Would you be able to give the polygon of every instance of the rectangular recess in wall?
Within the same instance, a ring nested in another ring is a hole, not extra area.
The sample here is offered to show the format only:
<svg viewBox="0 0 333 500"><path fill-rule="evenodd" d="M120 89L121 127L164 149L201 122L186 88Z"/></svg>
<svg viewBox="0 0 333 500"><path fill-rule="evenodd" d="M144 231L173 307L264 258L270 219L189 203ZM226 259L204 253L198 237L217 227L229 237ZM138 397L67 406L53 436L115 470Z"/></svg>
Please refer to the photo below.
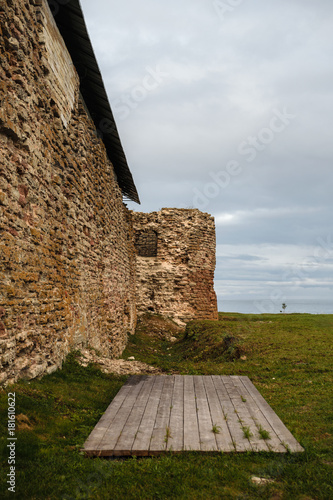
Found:
<svg viewBox="0 0 333 500"><path fill-rule="evenodd" d="M135 236L135 245L137 252L138 256L147 257L157 257L157 240L158 242L157 232L152 230L145 230L143 231L136 231Z"/></svg>

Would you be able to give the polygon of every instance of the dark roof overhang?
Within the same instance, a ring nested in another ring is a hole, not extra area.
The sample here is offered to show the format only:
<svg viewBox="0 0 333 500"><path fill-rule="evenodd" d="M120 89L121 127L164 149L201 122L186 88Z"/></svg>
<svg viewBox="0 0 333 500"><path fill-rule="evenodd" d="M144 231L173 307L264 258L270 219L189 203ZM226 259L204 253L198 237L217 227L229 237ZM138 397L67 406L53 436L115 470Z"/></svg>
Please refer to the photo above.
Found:
<svg viewBox="0 0 333 500"><path fill-rule="evenodd" d="M102 78L85 23L81 6L79 0L68 0L63 3L56 3L58 8L54 9L55 1L48 0L48 2L59 30L64 40L80 79L80 91L98 132L100 132L109 158L113 165L117 177L117 181L125 197L138 203L140 202L136 187L125 156Z"/></svg>

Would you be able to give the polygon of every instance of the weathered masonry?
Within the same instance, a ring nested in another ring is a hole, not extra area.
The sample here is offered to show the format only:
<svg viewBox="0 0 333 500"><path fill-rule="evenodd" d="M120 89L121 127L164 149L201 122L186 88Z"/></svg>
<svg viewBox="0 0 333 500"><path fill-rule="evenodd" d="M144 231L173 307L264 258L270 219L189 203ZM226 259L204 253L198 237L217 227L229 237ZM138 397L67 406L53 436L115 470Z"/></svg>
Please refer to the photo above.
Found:
<svg viewBox="0 0 333 500"><path fill-rule="evenodd" d="M160 211L147 214L133 211L133 222L135 233L135 243L137 255L137 310L139 315L148 311L171 318L181 325L193 319L217 319L217 303L213 284L215 265L215 225L214 220L209 214L203 213L196 209L178 209L164 208Z"/></svg>
<svg viewBox="0 0 333 500"><path fill-rule="evenodd" d="M0 7L0 240L0 383L22 377L30 378L56 370L70 350L88 344L107 355L117 356L124 350L128 333L133 333L136 321L135 302L135 257L130 215L123 203L123 196L138 201L138 197L118 135L101 77L86 30L79 2L75 0L60 3L50 2L54 15L46 1L0 0Z"/></svg>
<svg viewBox="0 0 333 500"><path fill-rule="evenodd" d="M102 79L87 32L79 1L29 0L0 0L0 384L10 383L22 377L31 378L56 371L70 351L89 345L107 356L116 357L122 353L129 335L134 333L137 310L141 313L149 311L168 316L181 323L194 318L217 318L216 299L213 287L215 260L215 234L213 218L196 210L164 209L160 212L147 215L129 212L122 200L140 201L119 137Z"/></svg>

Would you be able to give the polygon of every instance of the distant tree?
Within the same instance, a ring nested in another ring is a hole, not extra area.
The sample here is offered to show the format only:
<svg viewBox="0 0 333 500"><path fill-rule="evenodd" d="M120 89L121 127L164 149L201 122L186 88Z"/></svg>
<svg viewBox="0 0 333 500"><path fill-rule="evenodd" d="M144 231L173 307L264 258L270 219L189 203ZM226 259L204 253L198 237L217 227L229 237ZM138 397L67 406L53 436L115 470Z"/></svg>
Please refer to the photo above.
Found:
<svg viewBox="0 0 333 500"><path fill-rule="evenodd" d="M285 312L285 310L287 307L287 306L284 302L282 305L283 312Z"/></svg>

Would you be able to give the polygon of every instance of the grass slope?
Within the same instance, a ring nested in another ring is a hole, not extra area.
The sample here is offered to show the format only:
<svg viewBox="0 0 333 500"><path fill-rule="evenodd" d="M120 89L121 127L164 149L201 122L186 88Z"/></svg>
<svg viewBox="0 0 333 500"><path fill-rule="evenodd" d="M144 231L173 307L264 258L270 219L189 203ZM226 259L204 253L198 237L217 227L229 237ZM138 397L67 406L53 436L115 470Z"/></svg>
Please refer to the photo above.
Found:
<svg viewBox="0 0 333 500"><path fill-rule="evenodd" d="M103 374L93 367L83 368L76 363L74 354L69 357L62 370L40 380L18 383L0 393L1 424L3 431L0 443L2 471L0 489L0 498L41 499L201 499L296 499L301 500L333 498L332 473L333 458L332 389L332 347L333 315L252 315L222 314L219 322L193 322L188 325L184 338L174 344L155 336L147 336L142 326L131 340L124 354L160 367L167 373L196 374L230 374L247 375L306 450L301 455L262 453L230 454L213 454L185 453L179 456L168 455L158 458L129 459L123 460L87 459L79 452L85 440L126 378ZM8 492L6 482L9 470L7 440L7 395L10 391L16 393L17 436L16 457L16 495ZM251 475L275 480L267 485L256 485L251 482Z"/></svg>

